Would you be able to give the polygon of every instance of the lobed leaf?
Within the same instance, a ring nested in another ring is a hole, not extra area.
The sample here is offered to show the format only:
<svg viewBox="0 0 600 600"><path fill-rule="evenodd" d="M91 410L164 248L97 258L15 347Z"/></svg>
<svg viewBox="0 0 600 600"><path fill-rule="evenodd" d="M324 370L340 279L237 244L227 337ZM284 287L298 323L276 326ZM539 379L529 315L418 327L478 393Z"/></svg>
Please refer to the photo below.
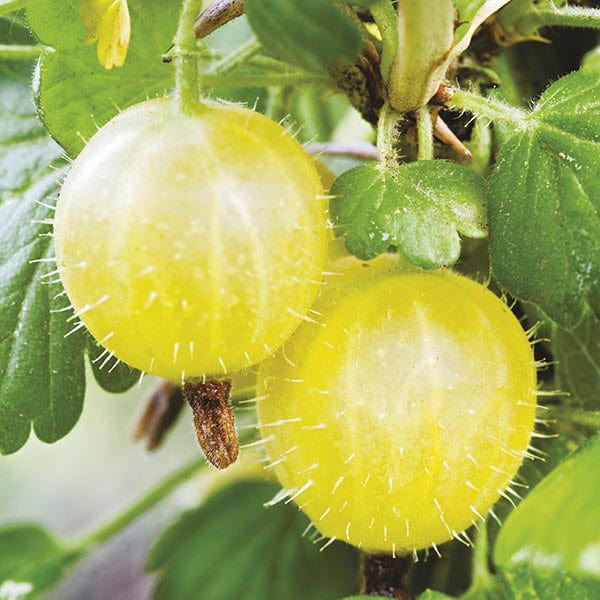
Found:
<svg viewBox="0 0 600 600"><path fill-rule="evenodd" d="M577 72L562 78L548 88L529 115L521 122L517 122L502 147L497 165L491 177L489 202L490 252L493 273L500 285L514 296L536 303L554 320L566 328L574 327L583 319L587 300L597 311L600 303L600 183L597 166L600 162L600 78L595 74Z"/></svg>
<svg viewBox="0 0 600 600"><path fill-rule="evenodd" d="M335 61L350 64L358 58L363 45L362 34L359 27L331 0L245 0L244 4L246 15L251 26L266 52L277 58L317 72L324 70Z"/></svg>
<svg viewBox="0 0 600 600"><path fill-rule="evenodd" d="M355 552L348 546L335 544L322 553L302 533L308 525L308 519L294 507L280 504L267 509L263 505L277 493L278 487L271 483L260 481L237 482L218 492L197 509L186 512L178 521L165 531L151 550L147 566L150 570L159 572L153 598L160 600L194 600L200 597L216 600L228 600L242 597L246 600L263 600L267 598L338 600L357 588L358 559Z"/></svg>
<svg viewBox="0 0 600 600"><path fill-rule="evenodd" d="M336 228L336 235L345 239L347 249L360 259L372 259L394 244L410 262L424 268L434 268L455 263L460 254L460 234L473 238L485 237L487 233L484 203L485 193L484 181L477 173L454 163L436 160L416 162L402 165L393 173L387 173L377 165L362 165L344 173L337 179L332 188L331 214Z"/></svg>
<svg viewBox="0 0 600 600"><path fill-rule="evenodd" d="M68 433L78 420L82 408L85 383L83 356L85 339L81 331L72 331L78 324L70 319L69 303L58 280L50 235L53 210L48 196L56 193L62 166L61 151L45 134L36 117L27 85L18 80L5 77L0 82L0 454L16 452L28 439L32 424L38 437L45 442L54 442Z"/></svg>
<svg viewBox="0 0 600 600"><path fill-rule="evenodd" d="M90 363L94 377L98 384L106 391L117 394L125 392L134 386L140 380L141 372L133 368L114 357L114 355L97 343L91 335L87 335L87 350Z"/></svg>
<svg viewBox="0 0 600 600"><path fill-rule="evenodd" d="M125 65L118 69L106 70L98 61L95 47L86 43L86 29L79 13L79 3L68 0L38 0L27 8L27 17L31 28L41 42L51 47L40 59L37 86L37 101L41 116L49 132L71 156L76 156L93 134L121 110L154 96L162 95L171 89L173 84L172 66L162 62L162 57L170 48L176 29L180 3L160 0L128 0L131 19L131 41Z"/></svg>

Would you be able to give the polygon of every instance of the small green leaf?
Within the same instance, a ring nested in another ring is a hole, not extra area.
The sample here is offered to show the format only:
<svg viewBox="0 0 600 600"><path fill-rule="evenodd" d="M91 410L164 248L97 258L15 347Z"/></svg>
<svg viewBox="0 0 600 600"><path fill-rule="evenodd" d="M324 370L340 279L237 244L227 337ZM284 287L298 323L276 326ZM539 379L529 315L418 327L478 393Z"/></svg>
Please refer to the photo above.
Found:
<svg viewBox="0 0 600 600"><path fill-rule="evenodd" d="M356 552L343 544L335 544L322 553L302 534L308 524L307 518L294 507L282 504L269 508L262 506L277 493L279 487L266 481L237 482L218 492L199 508L186 513L160 537L150 553L148 568L159 573L153 597L157 600L195 600L199 598L260 600L271 599L300 600L315 598L322 600L338 600L358 588L358 561Z"/></svg>
<svg viewBox="0 0 600 600"><path fill-rule="evenodd" d="M347 249L360 259L372 259L392 245L396 245L408 260L423 268L434 268L455 263L460 254L460 234L477 239L487 235L484 203L485 195L484 181L477 173L454 163L436 160L432 161L420 161L402 165L393 173L387 173L377 165L362 165L344 173L337 179L331 191L334 198L331 203L331 212L338 236L345 239Z"/></svg>
<svg viewBox="0 0 600 600"><path fill-rule="evenodd" d="M69 569L82 555L79 551L66 548L62 545L45 530L33 525L13 525L0 530L0 598L19 598L19 600L31 600L39 597L47 591L61 579Z"/></svg>
<svg viewBox="0 0 600 600"><path fill-rule="evenodd" d="M552 353L556 363L554 367L559 389L563 392L569 393L569 405L575 406L590 410L600 410L600 323L592 314L588 314L582 323L576 328L570 331L556 326L552 328L551 343Z"/></svg>
<svg viewBox="0 0 600 600"><path fill-rule="evenodd" d="M57 182L63 168L60 149L46 136L37 120L27 86L21 82L7 77L0 81L0 453L7 454L17 451L28 439L32 424L40 440L51 443L66 435L78 420L82 409L85 381L83 354L85 339L76 321L72 321L68 301L58 280L50 235L53 210L49 195L57 194Z"/></svg>
<svg viewBox="0 0 600 600"><path fill-rule="evenodd" d="M357 59L363 45L362 35L359 27L330 0L245 0L244 4L247 17L251 26L267 53L277 58L318 72L325 69L334 61L350 64Z"/></svg>
<svg viewBox="0 0 600 600"><path fill-rule="evenodd" d="M92 336L88 334L87 345L88 355L94 376L99 385L106 391L117 394L125 392L135 385L140 380L141 372L122 362L96 342Z"/></svg>
<svg viewBox="0 0 600 600"><path fill-rule="evenodd" d="M600 598L600 504L598 500L600 493L600 436L569 458L539 483L515 511L511 513L500 532L495 547L494 555L496 564L502 569L508 582L516 582L515 586L524 586L528 578L534 587L541 585L542 581L547 580L546 590L553 590L532 598ZM579 596L563 595L568 588L565 580L570 580L574 589L591 590Z"/></svg>
<svg viewBox="0 0 600 600"><path fill-rule="evenodd" d="M53 48L40 58L37 100L43 120L50 133L71 156L76 156L90 137L103 125L120 111L147 98L162 95L173 87L173 67L162 62L162 56L170 47L176 28L180 3L161 0L128 0L132 28L131 43L124 67L107 70L98 63L95 46L86 44L86 31L79 14L79 3L68 0L37 0L27 9L27 17L31 28L41 42Z"/></svg>

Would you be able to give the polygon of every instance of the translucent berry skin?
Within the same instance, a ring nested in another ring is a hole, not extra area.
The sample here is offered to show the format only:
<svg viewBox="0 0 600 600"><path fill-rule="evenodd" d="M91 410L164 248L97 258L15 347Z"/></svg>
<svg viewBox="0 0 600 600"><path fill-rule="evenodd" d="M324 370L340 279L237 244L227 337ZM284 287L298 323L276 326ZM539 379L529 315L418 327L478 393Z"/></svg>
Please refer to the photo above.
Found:
<svg viewBox="0 0 600 600"><path fill-rule="evenodd" d="M318 173L310 157L286 130L260 114L241 107L214 103L193 116L179 113L171 99L150 100L122 112L98 132L75 161L61 191L55 221L56 254L62 281L75 310L96 339L118 358L139 369L174 380L236 371L260 361L286 340L309 309L319 289L327 247L326 206Z"/></svg>
<svg viewBox="0 0 600 600"><path fill-rule="evenodd" d="M314 307L321 323L303 323L279 353L262 364L259 376L259 422L272 468L289 494L304 509L324 536L341 539L372 552L402 553L429 547L457 536L487 513L512 480L526 452L534 425L536 397L536 370L531 346L519 322L504 303L482 285L449 271L425 272L398 268L392 258L383 257L366 265L347 259L327 269L336 273L340 282L327 288Z"/></svg>

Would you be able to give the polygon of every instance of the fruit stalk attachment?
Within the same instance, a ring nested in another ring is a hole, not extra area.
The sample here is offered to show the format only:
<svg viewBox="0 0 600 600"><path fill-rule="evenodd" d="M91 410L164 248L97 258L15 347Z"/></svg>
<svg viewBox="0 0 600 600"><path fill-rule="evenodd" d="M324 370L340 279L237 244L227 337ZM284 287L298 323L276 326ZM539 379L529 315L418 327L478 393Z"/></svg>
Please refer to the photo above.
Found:
<svg viewBox="0 0 600 600"><path fill-rule="evenodd" d="M203 106L199 101L198 49L194 29L194 24L203 2L202 0L183 0L180 15L179 24L175 39L176 95L177 102L181 111L188 114L196 113Z"/></svg>
<svg viewBox="0 0 600 600"><path fill-rule="evenodd" d="M363 577L362 592L366 595L381 596L393 598L400 600L410 600L411 596L405 591L406 587L406 576L412 564L412 558L408 557L393 557L388 555L372 554L364 554L362 558L362 573Z"/></svg>
<svg viewBox="0 0 600 600"><path fill-rule="evenodd" d="M230 403L231 381L227 379L223 380L212 380L196 383L186 382L183 387L183 395L190 405L192 409L195 427L198 441L209 462L218 469L224 469L236 462L239 454L239 444L235 424L234 414Z"/></svg>

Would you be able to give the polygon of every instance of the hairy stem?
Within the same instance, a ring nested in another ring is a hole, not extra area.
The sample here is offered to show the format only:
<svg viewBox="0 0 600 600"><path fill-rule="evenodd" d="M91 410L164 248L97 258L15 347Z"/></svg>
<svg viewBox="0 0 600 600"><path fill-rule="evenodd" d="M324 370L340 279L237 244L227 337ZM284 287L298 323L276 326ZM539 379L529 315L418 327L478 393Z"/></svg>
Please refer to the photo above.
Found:
<svg viewBox="0 0 600 600"><path fill-rule="evenodd" d="M416 113L418 144L418 151L417 160L430 160L434 158L433 131L433 123L430 109L427 105L419 109Z"/></svg>
<svg viewBox="0 0 600 600"><path fill-rule="evenodd" d="M178 29L175 40L176 98L178 106L182 112L189 114L197 113L203 106L199 100L198 50L197 43L193 28L196 17L202 6L203 0L183 0L181 9Z"/></svg>
<svg viewBox="0 0 600 600"><path fill-rule="evenodd" d="M522 19L518 24L518 28L523 32L528 33L544 26L558 26L583 28L600 29L600 9L575 6L566 6L562 7L558 7L534 10Z"/></svg>
<svg viewBox="0 0 600 600"><path fill-rule="evenodd" d="M187 481L208 465L204 459L193 461L169 476L136 502L96 531L82 540L77 546L83 549L88 550L97 545L104 543L171 494L174 490Z"/></svg>
<svg viewBox="0 0 600 600"><path fill-rule="evenodd" d="M397 139L397 125L402 116L393 110L387 102L382 108L379 117L377 129L377 147L380 163L384 169L392 169L396 167L397 161L395 146Z"/></svg>
<svg viewBox="0 0 600 600"><path fill-rule="evenodd" d="M487 98L475 93L464 90L458 90L453 93L450 103L451 107L457 109L462 109L472 113L476 116L486 118L492 121L504 121L513 122L523 121L527 118L527 114L524 110L517 108L498 100Z"/></svg>
<svg viewBox="0 0 600 600"><path fill-rule="evenodd" d="M0 44L0 60L29 60L37 58L48 48L41 45L8 45Z"/></svg>

